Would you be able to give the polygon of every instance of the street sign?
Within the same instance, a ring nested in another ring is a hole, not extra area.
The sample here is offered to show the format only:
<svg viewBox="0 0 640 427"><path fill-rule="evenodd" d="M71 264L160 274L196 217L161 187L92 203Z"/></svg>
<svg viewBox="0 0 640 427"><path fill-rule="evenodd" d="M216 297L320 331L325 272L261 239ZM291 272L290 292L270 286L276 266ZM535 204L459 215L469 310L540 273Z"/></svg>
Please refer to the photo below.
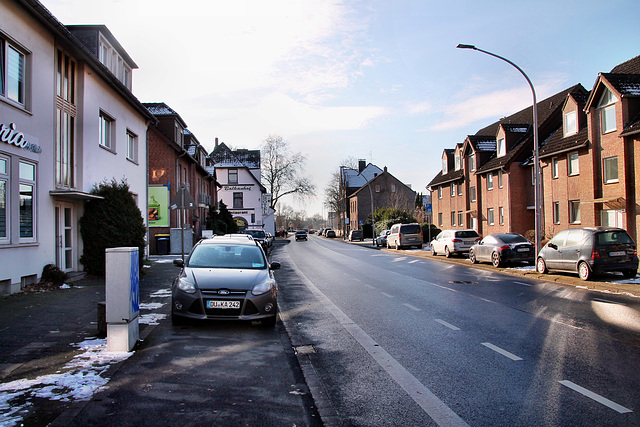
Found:
<svg viewBox="0 0 640 427"><path fill-rule="evenodd" d="M184 184L180 184L180 186L172 198L170 207L172 210L179 209L195 210L197 207L196 203Z"/></svg>

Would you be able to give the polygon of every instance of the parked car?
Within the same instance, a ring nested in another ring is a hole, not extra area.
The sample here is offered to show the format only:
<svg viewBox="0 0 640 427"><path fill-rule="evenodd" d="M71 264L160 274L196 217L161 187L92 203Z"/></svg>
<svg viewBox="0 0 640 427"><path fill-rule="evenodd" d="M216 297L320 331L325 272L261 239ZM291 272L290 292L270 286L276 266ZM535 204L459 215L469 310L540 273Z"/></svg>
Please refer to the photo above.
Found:
<svg viewBox="0 0 640 427"><path fill-rule="evenodd" d="M364 240L363 231L361 230L350 230L348 237L348 241L353 241L355 240L362 241Z"/></svg>
<svg viewBox="0 0 640 427"><path fill-rule="evenodd" d="M266 239L267 247L271 247L273 243L274 239L274 237L270 232L266 232Z"/></svg>
<svg viewBox="0 0 640 427"><path fill-rule="evenodd" d="M295 239L296 241L301 240L305 240L305 242L308 238L308 234L306 230L297 230L295 234Z"/></svg>
<svg viewBox="0 0 640 427"><path fill-rule="evenodd" d="M335 231L331 229L326 229L324 235L328 238L335 238L336 236L336 235Z"/></svg>
<svg viewBox="0 0 640 427"><path fill-rule="evenodd" d="M421 250L423 243L423 236L420 224L414 223L409 224L393 224L387 237L387 248L401 249L403 247L415 246Z"/></svg>
<svg viewBox="0 0 640 427"><path fill-rule="evenodd" d="M387 245L387 237L390 231L391 230L383 230L374 240L374 244L375 246L379 246L386 247Z"/></svg>
<svg viewBox="0 0 640 427"><path fill-rule="evenodd" d="M276 262L268 263L264 252L255 240L226 235L200 240L193 248L185 261L178 259L173 263L182 269L172 284L171 317L173 325L182 323L187 319L254 320L259 320L269 326L275 326L277 311L277 285L272 271L280 268L280 264Z"/></svg>
<svg viewBox="0 0 640 427"><path fill-rule="evenodd" d="M635 277L638 269L637 247L625 229L609 227L587 227L563 230L555 235L539 252L536 263L537 271L541 273L546 273L550 270L557 270L569 272L577 272L581 280L589 280L593 275L608 272L621 272L625 278Z"/></svg>
<svg viewBox="0 0 640 427"><path fill-rule="evenodd" d="M434 256L441 252L448 258L456 254L467 254L472 246L482 239L474 229L462 229L458 230L454 229L442 230L431 243L431 251Z"/></svg>
<svg viewBox="0 0 640 427"><path fill-rule="evenodd" d="M535 259L535 246L522 235L515 233L498 233L486 236L480 241L471 247L469 254L469 258L472 263L483 262L491 262L495 267L499 267L507 263L516 262L525 262L530 265L534 265Z"/></svg>
<svg viewBox="0 0 640 427"><path fill-rule="evenodd" d="M247 234L252 236L254 240L258 241L262 246L265 252L265 254L268 250L268 245L266 233L263 229L246 229L243 234Z"/></svg>

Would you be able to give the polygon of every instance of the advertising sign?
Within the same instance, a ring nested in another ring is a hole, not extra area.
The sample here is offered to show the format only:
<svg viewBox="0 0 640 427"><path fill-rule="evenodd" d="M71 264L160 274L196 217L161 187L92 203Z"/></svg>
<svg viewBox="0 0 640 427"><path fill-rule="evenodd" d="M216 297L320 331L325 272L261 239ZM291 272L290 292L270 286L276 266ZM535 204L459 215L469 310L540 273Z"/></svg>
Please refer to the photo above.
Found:
<svg viewBox="0 0 640 427"><path fill-rule="evenodd" d="M161 186L149 186L148 191L148 215L149 227L169 227L169 188L163 185Z"/></svg>

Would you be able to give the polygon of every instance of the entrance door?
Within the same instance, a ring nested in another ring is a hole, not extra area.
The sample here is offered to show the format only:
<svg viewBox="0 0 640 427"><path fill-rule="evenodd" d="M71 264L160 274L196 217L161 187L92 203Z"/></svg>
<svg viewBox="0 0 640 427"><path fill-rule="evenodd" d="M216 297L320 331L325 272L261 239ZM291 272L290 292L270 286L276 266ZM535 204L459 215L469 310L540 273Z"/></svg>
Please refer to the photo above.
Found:
<svg viewBox="0 0 640 427"><path fill-rule="evenodd" d="M74 216L73 205L68 203L58 203L55 208L56 230L56 266L65 272L74 271L74 255L75 251L74 238Z"/></svg>

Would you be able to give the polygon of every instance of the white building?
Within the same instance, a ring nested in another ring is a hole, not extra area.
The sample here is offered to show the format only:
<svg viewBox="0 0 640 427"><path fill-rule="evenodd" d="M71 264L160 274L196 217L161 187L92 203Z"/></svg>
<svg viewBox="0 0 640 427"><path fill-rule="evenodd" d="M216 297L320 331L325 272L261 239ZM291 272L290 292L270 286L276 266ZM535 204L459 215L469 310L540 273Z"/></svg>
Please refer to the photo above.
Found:
<svg viewBox="0 0 640 427"><path fill-rule="evenodd" d="M270 207L271 195L266 193L266 188L261 184L260 151L241 149L232 151L223 143L218 144L217 138L215 148L210 156L214 163L216 178L222 187L218 192L218 200L223 202L227 207L241 230L248 228L261 228L275 235L275 223L274 212Z"/></svg>
<svg viewBox="0 0 640 427"><path fill-rule="evenodd" d="M85 201L96 197L89 194L93 187L103 181L126 179L137 200L141 212L146 212L147 166L147 126L156 120L131 93L131 70L137 67L105 26L66 27L36 0L0 0L0 79L0 171L0 293L16 292L24 286L38 281L45 265L53 263L66 272L83 271L79 261L83 248L78 223L83 214Z"/></svg>

